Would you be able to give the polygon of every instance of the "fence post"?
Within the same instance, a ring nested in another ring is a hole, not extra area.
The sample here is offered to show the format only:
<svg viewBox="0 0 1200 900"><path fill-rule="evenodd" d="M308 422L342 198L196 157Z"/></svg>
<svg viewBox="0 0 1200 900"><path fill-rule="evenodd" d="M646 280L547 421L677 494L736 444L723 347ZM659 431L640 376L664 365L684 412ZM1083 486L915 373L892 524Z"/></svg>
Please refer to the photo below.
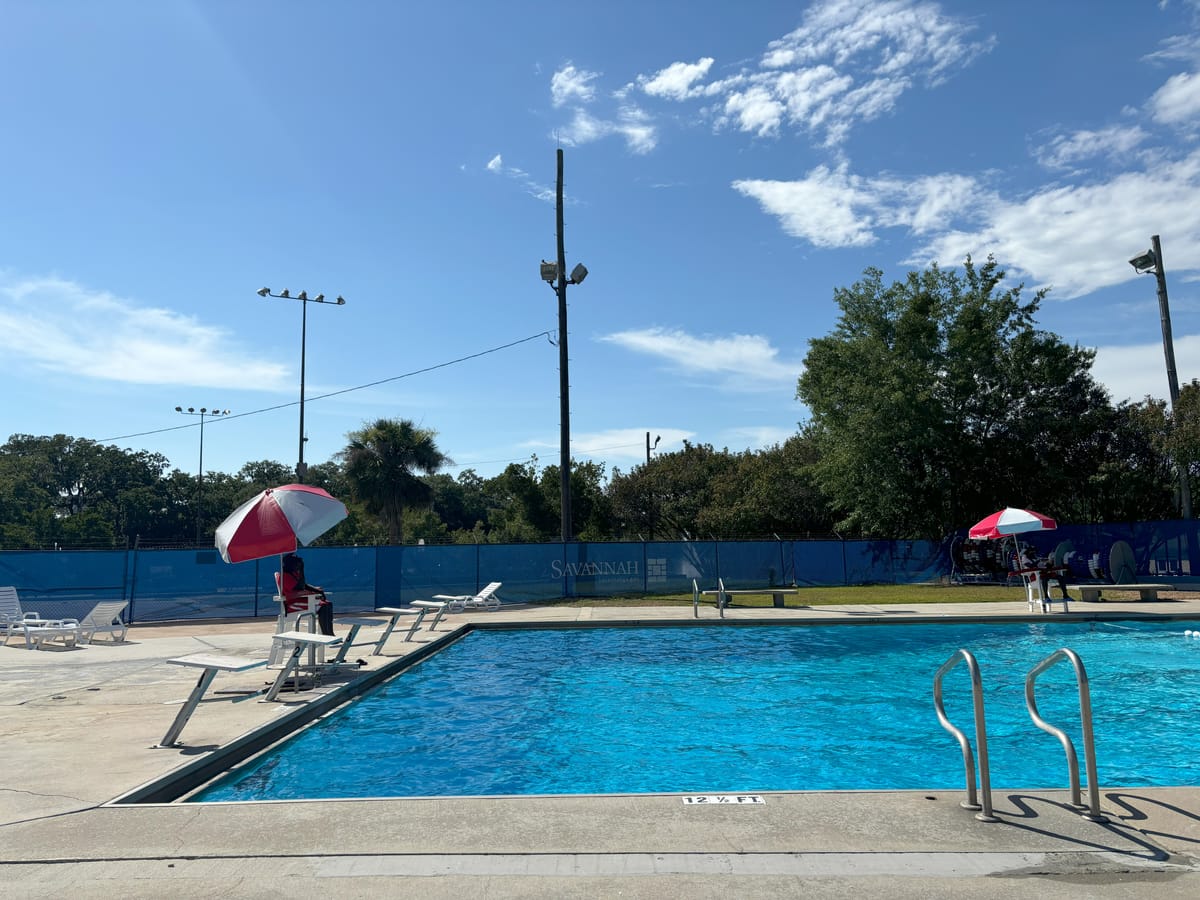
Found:
<svg viewBox="0 0 1200 900"><path fill-rule="evenodd" d="M128 624L132 625L135 621L135 601L138 549L140 542L140 535L136 535L134 543L132 561L129 589L129 611Z"/></svg>

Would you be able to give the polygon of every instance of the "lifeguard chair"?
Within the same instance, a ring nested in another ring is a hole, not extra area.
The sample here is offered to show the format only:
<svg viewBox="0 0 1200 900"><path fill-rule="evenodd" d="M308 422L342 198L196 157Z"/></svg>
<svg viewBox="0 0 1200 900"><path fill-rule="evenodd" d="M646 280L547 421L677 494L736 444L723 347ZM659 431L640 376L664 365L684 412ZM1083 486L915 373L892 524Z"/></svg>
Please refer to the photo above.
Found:
<svg viewBox="0 0 1200 900"><path fill-rule="evenodd" d="M320 603L320 594L315 592L306 592L296 595L307 600L307 608L292 612L288 612L281 585L281 573L274 573L277 593L273 598L279 605L275 634L280 634L291 631L308 631L314 633L318 632L317 619L317 609ZM293 649L293 643L285 641L273 641L268 660L268 667L274 667L283 663L290 657ZM310 650L308 665L324 664L325 659L325 646L312 646Z"/></svg>
<svg viewBox="0 0 1200 900"><path fill-rule="evenodd" d="M1051 604L1055 601L1050 597L1046 578L1047 570L1040 568L1027 568L1018 570L1016 574L1020 576L1024 585L1029 606L1031 612L1039 608L1042 613L1052 612ZM1064 590L1064 595L1060 601L1063 605L1063 613L1068 611L1068 599Z"/></svg>

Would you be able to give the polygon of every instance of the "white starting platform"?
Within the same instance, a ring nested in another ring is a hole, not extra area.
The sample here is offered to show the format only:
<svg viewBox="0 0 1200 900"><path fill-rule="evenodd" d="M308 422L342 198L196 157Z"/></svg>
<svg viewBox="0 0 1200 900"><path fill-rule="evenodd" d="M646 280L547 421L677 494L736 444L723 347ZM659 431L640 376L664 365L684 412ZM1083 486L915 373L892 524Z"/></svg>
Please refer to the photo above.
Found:
<svg viewBox="0 0 1200 900"><path fill-rule="evenodd" d="M285 661L274 682L268 690L262 702L274 701L290 675L294 671L296 676L293 682L294 691L299 692L299 681L300 657L306 648L329 647L343 643L343 638L339 637L300 631L288 631L273 635L273 643L278 644L286 643L291 646L291 654ZM322 668L322 665L310 668Z"/></svg>
<svg viewBox="0 0 1200 900"><path fill-rule="evenodd" d="M218 672L239 672L267 665L267 661L202 653L166 660L169 664L203 669L191 693L184 703L158 747L171 747L176 745L178 737Z"/></svg>
<svg viewBox="0 0 1200 900"><path fill-rule="evenodd" d="M1083 602L1104 602L1102 592L1106 590L1113 591L1137 591L1141 601L1157 601L1159 591L1169 591L1174 589L1173 585L1160 583L1152 584L1073 584L1067 586L1069 591L1078 591Z"/></svg>
<svg viewBox="0 0 1200 900"><path fill-rule="evenodd" d="M375 612L388 615L390 619L379 640L373 655L382 654L383 646L396 628L401 617L406 616L414 617L404 639L406 643L413 639L429 610L425 606L418 607L414 606L402 607L384 607L376 608Z"/></svg>

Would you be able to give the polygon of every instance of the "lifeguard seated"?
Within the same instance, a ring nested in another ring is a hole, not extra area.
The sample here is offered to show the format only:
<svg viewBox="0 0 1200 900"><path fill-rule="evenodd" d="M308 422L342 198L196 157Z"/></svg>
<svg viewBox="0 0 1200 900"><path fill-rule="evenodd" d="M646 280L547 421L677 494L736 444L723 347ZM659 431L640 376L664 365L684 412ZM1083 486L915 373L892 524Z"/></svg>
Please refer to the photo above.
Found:
<svg viewBox="0 0 1200 900"><path fill-rule="evenodd" d="M1041 583L1041 589L1046 601L1050 601L1049 587L1051 582L1057 582L1062 594L1062 599L1066 601L1071 599L1067 590L1065 576L1068 568L1054 565L1049 557L1042 559L1034 559L1028 548L1024 548L1020 556L1021 574L1027 575L1034 572Z"/></svg>
<svg viewBox="0 0 1200 900"><path fill-rule="evenodd" d="M322 634L333 636L333 607L321 587L308 584L305 579L304 564L302 558L296 554L290 553L283 556L282 573L279 586L286 613L306 612L310 611L310 595L316 595L318 602L316 613L318 624Z"/></svg>

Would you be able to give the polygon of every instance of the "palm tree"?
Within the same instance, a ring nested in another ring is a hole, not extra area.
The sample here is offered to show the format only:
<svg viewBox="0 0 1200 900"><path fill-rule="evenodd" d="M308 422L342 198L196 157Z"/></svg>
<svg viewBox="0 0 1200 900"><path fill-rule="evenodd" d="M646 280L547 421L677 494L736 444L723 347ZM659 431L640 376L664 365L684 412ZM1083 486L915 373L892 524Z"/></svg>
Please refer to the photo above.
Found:
<svg viewBox="0 0 1200 900"><path fill-rule="evenodd" d="M453 462L436 447L434 431L417 427L411 420L380 419L360 430L347 434L349 444L341 454L353 497L362 503L368 512L379 517L387 529L389 544L402 543L402 517L404 509L431 501L432 490L416 473L433 474L442 466Z"/></svg>

